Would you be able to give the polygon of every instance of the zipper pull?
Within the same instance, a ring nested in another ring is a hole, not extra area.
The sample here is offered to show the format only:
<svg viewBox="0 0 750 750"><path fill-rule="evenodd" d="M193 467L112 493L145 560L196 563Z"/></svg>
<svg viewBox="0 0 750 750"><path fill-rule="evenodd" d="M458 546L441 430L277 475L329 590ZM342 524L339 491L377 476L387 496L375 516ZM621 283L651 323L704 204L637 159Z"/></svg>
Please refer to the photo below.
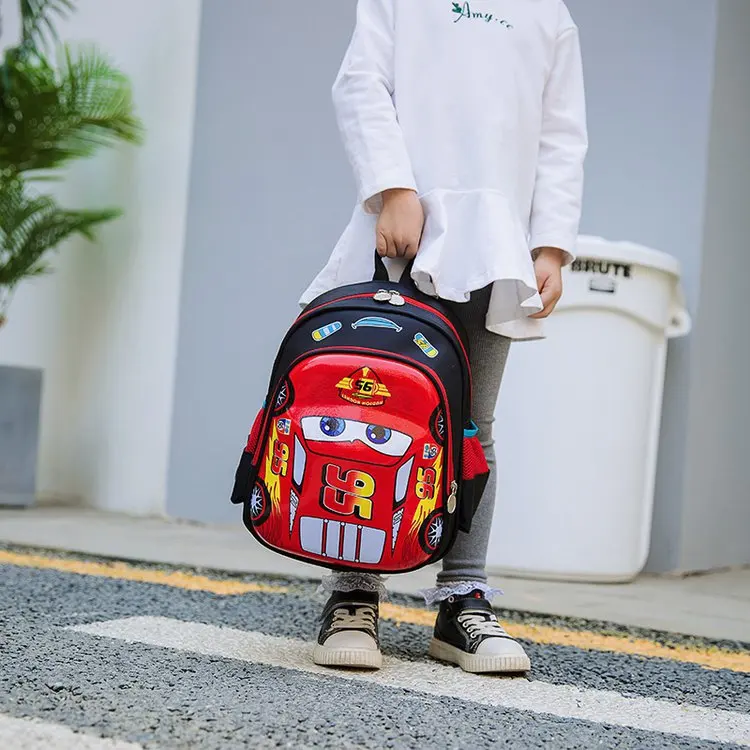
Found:
<svg viewBox="0 0 750 750"><path fill-rule="evenodd" d="M391 292L386 290L382 289L376 292L373 296L373 299L378 302L389 302L391 299Z"/></svg>
<svg viewBox="0 0 750 750"><path fill-rule="evenodd" d="M449 486L451 491L447 501L447 510L449 514L453 514L455 512L457 505L457 495L458 485L454 479Z"/></svg>
<svg viewBox="0 0 750 750"><path fill-rule="evenodd" d="M391 291L389 301L391 305L398 306L405 306L405 300L398 291Z"/></svg>

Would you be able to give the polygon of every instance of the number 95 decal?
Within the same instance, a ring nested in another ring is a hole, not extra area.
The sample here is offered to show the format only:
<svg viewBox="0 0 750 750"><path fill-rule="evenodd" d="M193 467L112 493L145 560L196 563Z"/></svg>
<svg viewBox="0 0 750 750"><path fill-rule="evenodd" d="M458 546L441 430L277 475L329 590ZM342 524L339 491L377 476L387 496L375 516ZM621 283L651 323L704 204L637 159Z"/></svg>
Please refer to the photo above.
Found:
<svg viewBox="0 0 750 750"><path fill-rule="evenodd" d="M360 470L351 470L341 473L341 468L333 464L327 464L324 469L324 485L321 492L321 506L332 513L349 516L354 515L361 520L371 520L373 516L373 503L371 499L375 492L375 479L370 475Z"/></svg>
<svg viewBox="0 0 750 750"><path fill-rule="evenodd" d="M417 471L417 480L415 489L417 496L420 500L430 500L434 498L435 494L435 487L436 473L433 468L419 468Z"/></svg>

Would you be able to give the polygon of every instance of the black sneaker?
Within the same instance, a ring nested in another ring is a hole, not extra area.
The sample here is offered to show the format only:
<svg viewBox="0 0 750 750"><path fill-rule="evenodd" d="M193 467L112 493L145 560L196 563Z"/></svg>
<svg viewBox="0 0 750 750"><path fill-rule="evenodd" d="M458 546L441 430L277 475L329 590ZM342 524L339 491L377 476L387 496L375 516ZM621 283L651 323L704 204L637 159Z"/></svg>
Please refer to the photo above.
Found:
<svg viewBox="0 0 750 750"><path fill-rule="evenodd" d="M490 603L479 589L466 596L452 596L441 602L429 651L432 658L459 665L464 671L474 673L523 673L530 669L530 661L522 646L505 631L498 621Z"/></svg>
<svg viewBox="0 0 750 750"><path fill-rule="evenodd" d="M317 664L327 666L368 669L379 669L382 665L382 655L379 648L378 625L378 615L379 599L377 593L361 591L334 592L328 600L321 617L322 623L316 646L313 653L313 661Z"/></svg>

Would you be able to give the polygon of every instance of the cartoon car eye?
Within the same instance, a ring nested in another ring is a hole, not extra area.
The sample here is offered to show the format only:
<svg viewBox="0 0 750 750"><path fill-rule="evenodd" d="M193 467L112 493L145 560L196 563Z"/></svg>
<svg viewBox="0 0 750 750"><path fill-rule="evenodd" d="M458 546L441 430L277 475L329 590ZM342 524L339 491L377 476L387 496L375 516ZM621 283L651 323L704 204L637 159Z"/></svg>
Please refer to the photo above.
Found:
<svg viewBox="0 0 750 750"><path fill-rule="evenodd" d="M366 438L365 442L378 452L393 457L400 457L406 454L412 442L412 438L405 434L385 427L374 425L367 425L365 433Z"/></svg>
<svg viewBox="0 0 750 750"><path fill-rule="evenodd" d="M322 433L329 437L338 437L343 434L346 428L346 421L337 417L322 417L320 420L320 429Z"/></svg>
<svg viewBox="0 0 750 750"><path fill-rule="evenodd" d="M304 437L308 440L331 442L354 442L358 436L357 422L350 421L334 416L315 416L313 417L304 417L300 420Z"/></svg>
<svg viewBox="0 0 750 750"><path fill-rule="evenodd" d="M405 455L412 443L412 438L408 435L383 426L344 419L332 416L303 417L300 421L304 437L310 441L348 443L361 442L383 455L398 457Z"/></svg>
<svg viewBox="0 0 750 750"><path fill-rule="evenodd" d="M383 445L391 439L392 431L388 428L371 424L366 427L366 434L368 441L376 445Z"/></svg>
<svg viewBox="0 0 750 750"><path fill-rule="evenodd" d="M316 440L334 443L340 443L353 442L356 438L354 427L357 423L349 421L340 417L326 416L321 417L303 417L300 421L302 428L302 434L309 440Z"/></svg>

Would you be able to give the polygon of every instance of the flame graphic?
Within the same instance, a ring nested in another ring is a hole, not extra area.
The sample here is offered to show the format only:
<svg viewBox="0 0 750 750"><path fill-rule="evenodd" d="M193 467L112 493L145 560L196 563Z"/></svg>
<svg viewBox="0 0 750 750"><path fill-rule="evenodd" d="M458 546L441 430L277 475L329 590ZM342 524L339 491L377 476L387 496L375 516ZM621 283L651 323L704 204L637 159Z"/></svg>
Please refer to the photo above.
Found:
<svg viewBox="0 0 750 750"><path fill-rule="evenodd" d="M274 419L272 431L268 445L265 460L264 480L268 491L272 507L272 514L276 514L280 512L280 489L281 477L272 471L273 453L278 436L276 421Z"/></svg>
<svg viewBox="0 0 750 750"><path fill-rule="evenodd" d="M435 508L440 498L442 469L443 463L442 449L440 449L432 465L432 467L435 472L435 491L432 498L424 498L419 503L412 521L410 532L410 536L416 535L422 523Z"/></svg>

